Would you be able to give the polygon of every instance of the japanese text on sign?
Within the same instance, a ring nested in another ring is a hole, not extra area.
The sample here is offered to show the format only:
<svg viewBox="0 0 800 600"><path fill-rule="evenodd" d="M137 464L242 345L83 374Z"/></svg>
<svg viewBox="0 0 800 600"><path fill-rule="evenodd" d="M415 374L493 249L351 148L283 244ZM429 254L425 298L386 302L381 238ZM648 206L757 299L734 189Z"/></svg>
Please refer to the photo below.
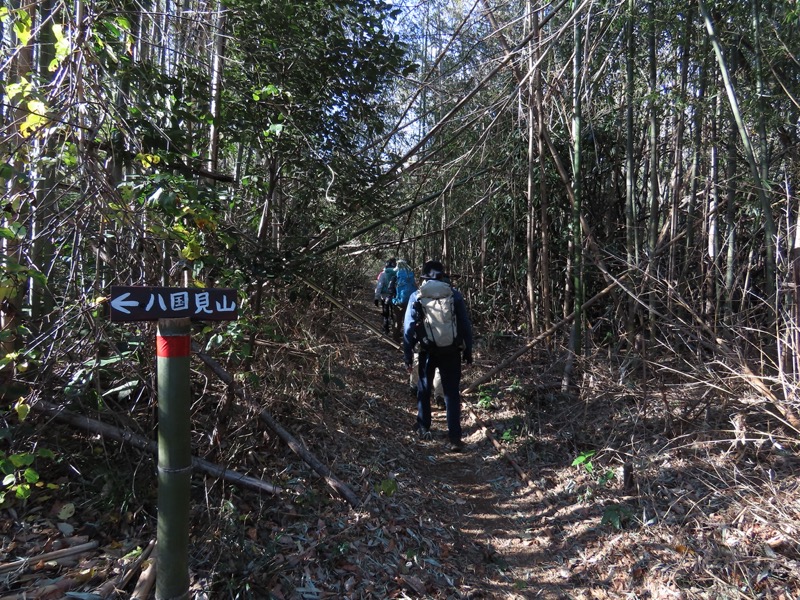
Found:
<svg viewBox="0 0 800 600"><path fill-rule="evenodd" d="M112 321L132 321L187 317L199 320L235 320L237 316L237 299L235 290L225 289L131 287L111 286L110 317Z"/></svg>

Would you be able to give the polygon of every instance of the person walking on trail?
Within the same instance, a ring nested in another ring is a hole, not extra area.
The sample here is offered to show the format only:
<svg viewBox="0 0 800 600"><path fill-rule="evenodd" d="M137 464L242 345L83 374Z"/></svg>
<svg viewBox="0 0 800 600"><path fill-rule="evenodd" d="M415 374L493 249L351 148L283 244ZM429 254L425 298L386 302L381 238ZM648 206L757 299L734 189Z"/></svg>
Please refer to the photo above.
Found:
<svg viewBox="0 0 800 600"><path fill-rule="evenodd" d="M394 320L393 337L397 342L402 340L404 319L411 294L418 289L413 270L404 259L398 259L396 269L396 276L393 286L390 286L390 293L393 292L392 304ZM433 391L434 399L438 407L444 409L445 405L439 370L436 369L434 378ZM416 396L419 377L416 367L411 369L410 386ZM415 351L413 368L418 365L418 355Z"/></svg>
<svg viewBox="0 0 800 600"><path fill-rule="evenodd" d="M383 334L389 334L392 315L392 295L390 288L396 275L396 258L389 258L384 269L377 278L374 294L374 298L375 306L381 308L383 320Z"/></svg>
<svg viewBox="0 0 800 600"><path fill-rule="evenodd" d="M405 365L408 371L412 371L414 346L419 345L419 353L417 399L418 411L414 429L420 437L429 438L432 419L431 408L431 397L434 372L438 368L440 372L445 402L449 445L450 451L461 451L463 447L461 421L461 403L460 396L461 360L468 364L472 364L472 328L464 299L460 292L452 288L441 261L427 261L422 268L422 284L410 297L404 321L403 348Z"/></svg>
<svg viewBox="0 0 800 600"><path fill-rule="evenodd" d="M405 260L399 259L396 266L396 275L390 287L389 291L392 296L391 302L391 306L393 314L393 338L397 341L401 341L404 317L411 294L417 289L417 285L415 281L414 272Z"/></svg>

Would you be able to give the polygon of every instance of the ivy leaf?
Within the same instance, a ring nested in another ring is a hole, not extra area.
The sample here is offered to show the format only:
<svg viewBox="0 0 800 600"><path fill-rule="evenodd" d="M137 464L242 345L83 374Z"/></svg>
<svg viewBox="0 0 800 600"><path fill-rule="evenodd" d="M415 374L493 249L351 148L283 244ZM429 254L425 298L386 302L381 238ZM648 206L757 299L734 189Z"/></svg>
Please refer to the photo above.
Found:
<svg viewBox="0 0 800 600"><path fill-rule="evenodd" d="M27 11L19 9L21 10L14 10L15 21L13 26L13 30L22 46L26 46L31 36L31 16Z"/></svg>
<svg viewBox="0 0 800 600"><path fill-rule="evenodd" d="M27 103L27 108L29 112L25 119L19 128L20 134L24 137L28 137L38 132L48 121L46 116L47 108L45 104L39 100L32 100Z"/></svg>
<svg viewBox="0 0 800 600"><path fill-rule="evenodd" d="M29 467L23 471L23 476L28 483L33 484L39 481L40 477L37 471Z"/></svg>
<svg viewBox="0 0 800 600"><path fill-rule="evenodd" d="M202 247L200 243L193 239L187 243L187 244L181 251L180 253L183 258L190 261L196 260L202 256Z"/></svg>
<svg viewBox="0 0 800 600"><path fill-rule="evenodd" d="M30 406L21 398L15 403L14 408L20 421L24 421L27 417L30 412Z"/></svg>

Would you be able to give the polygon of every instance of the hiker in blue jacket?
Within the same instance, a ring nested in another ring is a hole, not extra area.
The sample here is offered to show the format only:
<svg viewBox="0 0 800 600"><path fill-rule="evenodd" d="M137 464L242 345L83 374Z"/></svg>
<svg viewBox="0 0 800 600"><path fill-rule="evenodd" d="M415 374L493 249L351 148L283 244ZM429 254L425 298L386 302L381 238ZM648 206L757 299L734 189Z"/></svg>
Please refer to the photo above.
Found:
<svg viewBox="0 0 800 600"><path fill-rule="evenodd" d="M392 292L390 292L390 288L396 276L396 258L390 258L386 263L384 270L378 276L374 293L374 298L375 306L381 308L383 320L383 334L390 334L390 324L392 316Z"/></svg>
<svg viewBox="0 0 800 600"><path fill-rule="evenodd" d="M390 287L390 294L392 294L393 328L393 338L397 341L401 341L404 317L411 294L417 289L413 270L404 259L398 259L396 266L396 270L394 282Z"/></svg>
<svg viewBox="0 0 800 600"><path fill-rule="evenodd" d="M449 447L452 452L463 450L461 419L460 382L462 357L466 364L472 364L472 329L465 302L460 292L451 287L442 263L438 261L428 261L423 266L420 288L411 295L405 315L403 341L404 361L408 372L412 369L414 347L419 343L419 354L417 398L418 412L414 429L420 437L429 438L432 419L431 408L431 396L435 370L439 368L446 407Z"/></svg>

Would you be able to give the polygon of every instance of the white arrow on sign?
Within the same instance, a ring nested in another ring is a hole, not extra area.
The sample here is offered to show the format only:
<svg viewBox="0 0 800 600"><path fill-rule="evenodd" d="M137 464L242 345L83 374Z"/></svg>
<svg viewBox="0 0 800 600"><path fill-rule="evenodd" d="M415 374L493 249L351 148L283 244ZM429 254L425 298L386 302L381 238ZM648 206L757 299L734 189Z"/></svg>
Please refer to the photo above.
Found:
<svg viewBox="0 0 800 600"><path fill-rule="evenodd" d="M111 301L111 305L114 309L127 314L130 314L131 311L126 308L128 306L138 306L139 302L135 300L126 300L130 295L130 293L125 293L120 296L116 298Z"/></svg>

